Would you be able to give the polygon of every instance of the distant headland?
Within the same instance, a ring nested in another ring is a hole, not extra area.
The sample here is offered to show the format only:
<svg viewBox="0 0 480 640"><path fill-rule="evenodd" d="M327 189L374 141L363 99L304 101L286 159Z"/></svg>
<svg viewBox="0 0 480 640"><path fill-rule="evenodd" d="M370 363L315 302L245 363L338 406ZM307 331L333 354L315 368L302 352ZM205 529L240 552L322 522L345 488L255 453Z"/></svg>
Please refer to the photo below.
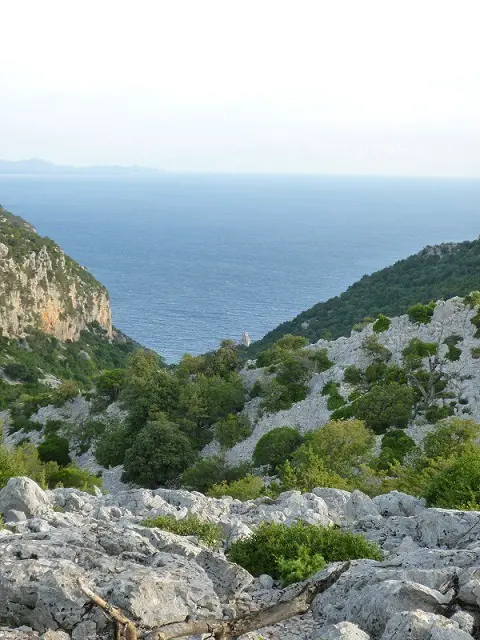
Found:
<svg viewBox="0 0 480 640"><path fill-rule="evenodd" d="M93 176L98 175L102 176L115 175L155 175L162 172L157 169L139 166L102 165L96 166L81 166L59 165L40 159L31 159L16 161L0 160L0 175L86 175Z"/></svg>

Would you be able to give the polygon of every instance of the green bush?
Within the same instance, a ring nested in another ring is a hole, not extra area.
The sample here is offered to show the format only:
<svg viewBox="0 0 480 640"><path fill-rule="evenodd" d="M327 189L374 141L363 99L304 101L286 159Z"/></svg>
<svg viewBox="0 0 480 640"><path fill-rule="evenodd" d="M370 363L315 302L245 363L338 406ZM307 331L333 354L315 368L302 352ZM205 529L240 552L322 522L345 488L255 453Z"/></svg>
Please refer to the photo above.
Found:
<svg viewBox="0 0 480 640"><path fill-rule="evenodd" d="M55 462L49 462L47 466L46 476L47 482L49 488L54 488L58 486L76 488L87 493L94 494L94 487L102 488L102 480L87 470L79 467L74 463L59 469Z"/></svg>
<svg viewBox="0 0 480 640"><path fill-rule="evenodd" d="M312 445L302 445L294 455L291 462L288 460L282 465L278 467L278 474L280 479L280 483L277 488L279 492L293 490L298 490L302 492L310 492L317 487L324 487L342 489L349 489L347 481L334 472L327 468L323 459L313 451Z"/></svg>
<svg viewBox="0 0 480 640"><path fill-rule="evenodd" d="M265 390L264 386L260 380L256 380L250 389L249 394L250 398L252 399L258 397L263 397L265 394Z"/></svg>
<svg viewBox="0 0 480 640"><path fill-rule="evenodd" d="M462 351L456 345L464 339L460 336L456 335L452 335L444 340L444 344L448 345L448 351L445 357L451 361L459 361Z"/></svg>
<svg viewBox="0 0 480 640"><path fill-rule="evenodd" d="M365 337L363 341L362 346L368 355L377 359L387 362L389 361L392 355L390 350L388 348L381 344L376 334L372 334Z"/></svg>
<svg viewBox="0 0 480 640"><path fill-rule="evenodd" d="M230 483L244 478L252 472L252 465L248 462L244 462L236 466L230 467L226 465L225 460L222 456L209 456L211 457L199 458L195 464L184 471L181 477L181 486L191 490L195 490L204 493L213 486L223 482Z"/></svg>
<svg viewBox="0 0 480 640"><path fill-rule="evenodd" d="M418 303L412 306L408 309L407 313L411 322L422 324L426 324L430 323L434 313L436 305L434 301L429 302L431 303L425 304Z"/></svg>
<svg viewBox="0 0 480 640"><path fill-rule="evenodd" d="M314 364L315 370L318 373L324 372L333 366L333 362L329 359L328 355L328 351L325 347L320 349L308 350L306 353L310 361Z"/></svg>
<svg viewBox="0 0 480 640"><path fill-rule="evenodd" d="M472 347L471 350L471 354L473 359L479 359L480 357L480 347Z"/></svg>
<svg viewBox="0 0 480 640"><path fill-rule="evenodd" d="M148 423L136 436L131 447L127 451L125 456L123 477L127 482L131 481L148 488L156 488L163 485L171 485L177 482L182 472L194 462L196 455L189 439L179 430L178 426L168 421L166 417L159 415L157 422Z"/></svg>
<svg viewBox="0 0 480 640"><path fill-rule="evenodd" d="M327 403L327 409L331 411L338 409L344 405L345 405L345 401L343 397L337 392L329 396Z"/></svg>
<svg viewBox="0 0 480 640"><path fill-rule="evenodd" d="M37 382L38 378L38 369L33 366L29 366L25 363L19 363L14 362L6 364L3 369L6 376L14 380L26 383L33 383Z"/></svg>
<svg viewBox="0 0 480 640"><path fill-rule="evenodd" d="M363 379L363 374L361 370L357 367L353 365L348 365L344 370L344 382L355 385L362 383Z"/></svg>
<svg viewBox="0 0 480 640"><path fill-rule="evenodd" d="M230 448L239 442L244 440L251 434L252 430L251 424L249 419L247 416L238 414L228 414L226 418L216 423L215 428L215 434L217 439L222 447Z"/></svg>
<svg viewBox="0 0 480 640"><path fill-rule="evenodd" d="M285 462L302 443L302 436L296 429L289 427L276 427L260 438L255 447L253 455L253 463L257 466L269 465L272 472L278 466Z"/></svg>
<svg viewBox="0 0 480 640"><path fill-rule="evenodd" d="M366 381L370 384L384 380L387 370L387 366L382 360L376 360L366 367L365 373L365 377Z"/></svg>
<svg viewBox="0 0 480 640"><path fill-rule="evenodd" d="M368 426L378 433L385 431L389 427L406 428L412 414L414 399L414 393L410 387L396 383L386 385L379 385L375 386L366 394L357 400L355 402L354 412L356 417L365 421Z"/></svg>
<svg viewBox="0 0 480 640"><path fill-rule="evenodd" d="M128 426L119 422L114 421L105 426L104 430L98 439L94 447L94 455L97 462L102 466L106 468L115 467L124 463L126 452L130 446L132 441L132 434Z"/></svg>
<svg viewBox="0 0 480 640"><path fill-rule="evenodd" d="M311 447L314 453L322 459L327 469L343 476L349 476L364 463L370 459L375 441L373 432L365 426L364 422L357 420L339 421L331 420L327 423L313 432L308 433L305 438L305 446Z"/></svg>
<svg viewBox="0 0 480 640"><path fill-rule="evenodd" d="M125 382L125 369L116 368L102 372L95 380L95 384L98 394L105 396L112 402L116 401L118 398Z"/></svg>
<svg viewBox="0 0 480 640"><path fill-rule="evenodd" d="M222 537L222 530L220 526L211 522L204 521L194 515L189 514L184 519L176 519L173 515L160 516L150 519L146 519L141 522L141 525L150 528L156 528L183 536L194 536L201 540L208 546L213 547L217 546Z"/></svg>
<svg viewBox="0 0 480 640"><path fill-rule="evenodd" d="M424 456L428 459L447 458L454 456L460 456L469 448L480 435L480 425L471 419L464 419L456 417L444 419L437 423L435 428L432 432L427 433L422 443L422 448Z"/></svg>
<svg viewBox="0 0 480 640"><path fill-rule="evenodd" d="M426 420L430 423L436 423L441 420L453 415L454 411L453 407L447 405L439 406L434 405L425 410L425 416Z"/></svg>
<svg viewBox="0 0 480 640"><path fill-rule="evenodd" d="M432 357L436 355L438 351L438 344L434 342L424 342L417 338L412 338L408 345L404 349L402 353L405 359L410 360L420 360L427 357Z"/></svg>
<svg viewBox="0 0 480 640"><path fill-rule="evenodd" d="M69 442L67 438L56 435L50 435L41 442L38 447L38 451L41 462L50 462L48 461L56 462L59 466L64 467L71 463L71 459L69 453Z"/></svg>
<svg viewBox="0 0 480 640"><path fill-rule="evenodd" d="M362 558L370 558L376 560L382 560L381 550L374 544L367 541L361 536L331 528L325 528L300 522L288 526L284 524L268 523L263 522L257 527L251 537L234 542L229 550L228 555L229 560L242 566L255 576L268 573L275 579L290 581L292 573L292 565L286 566L280 559L292 560L306 558L313 563L311 570L315 572L319 563L318 556L322 556L326 563ZM302 578L308 577L302 570Z"/></svg>
<svg viewBox="0 0 480 640"><path fill-rule="evenodd" d="M424 493L428 506L433 506L450 509L460 508L466 503L471 502L480 503L480 449L476 446L471 448L457 458L445 469L435 476L427 487Z"/></svg>
<svg viewBox="0 0 480 640"><path fill-rule="evenodd" d="M261 478L250 474L244 478L230 482L224 481L213 485L207 492L208 497L220 498L224 496L229 496L242 501L252 500L257 498L265 493L265 487Z"/></svg>
<svg viewBox="0 0 480 640"><path fill-rule="evenodd" d="M350 404L341 407L333 411L330 415L330 420L348 420L354 417L355 413L355 405L357 401L356 400Z"/></svg>
<svg viewBox="0 0 480 640"><path fill-rule="evenodd" d="M276 380L271 380L264 388L264 393L260 408L264 411L271 413L277 412L281 410L289 409L293 404L306 398L308 391L308 385L295 383L288 386L281 384Z"/></svg>
<svg viewBox="0 0 480 640"><path fill-rule="evenodd" d="M374 332L379 333L384 332L388 330L391 324L391 320L386 316L383 314L379 314L378 318L374 323L372 327Z"/></svg>
<svg viewBox="0 0 480 640"><path fill-rule="evenodd" d="M321 394L325 396L338 393L339 383L332 381L330 381L326 383L322 389Z"/></svg>
<svg viewBox="0 0 480 640"><path fill-rule="evenodd" d="M312 554L308 546L300 545L297 552L296 557L287 559L283 556L279 557L277 563L279 573L281 577L282 586L287 586L294 583L305 580L314 575L325 568L326 564L325 560L321 554Z"/></svg>
<svg viewBox="0 0 480 640"><path fill-rule="evenodd" d="M376 469L383 470L387 470L395 463L402 463L407 453L415 449L415 441L410 437L401 429L395 429L388 432L383 436L381 446L381 451L374 465Z"/></svg>

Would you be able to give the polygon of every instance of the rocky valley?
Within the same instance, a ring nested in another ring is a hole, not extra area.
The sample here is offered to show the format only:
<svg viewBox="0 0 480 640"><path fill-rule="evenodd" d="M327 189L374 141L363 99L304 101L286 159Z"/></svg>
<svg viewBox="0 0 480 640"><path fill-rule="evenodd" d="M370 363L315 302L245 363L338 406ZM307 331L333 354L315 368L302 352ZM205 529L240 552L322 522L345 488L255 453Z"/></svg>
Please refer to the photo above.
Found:
<svg viewBox="0 0 480 640"><path fill-rule="evenodd" d="M143 349L111 326L109 299L103 287L50 240L40 238L29 224L0 208L0 414L5 438L0 447L0 637L16 640L86 640L118 636L155 638L202 637L283 640L463 640L480 637L480 294L475 288L478 241L431 248L359 283L360 290L376 298L370 316L355 317L352 330L345 331L346 318L332 325L359 290L354 284L346 298L329 300L331 335L321 338L324 306L263 343L245 347L224 339L217 351L194 357L186 354L176 366L166 366L159 354ZM403 315L390 315L383 285L400 276ZM440 274L449 272L446 299L431 300ZM415 273L427 284L420 292Z"/></svg>

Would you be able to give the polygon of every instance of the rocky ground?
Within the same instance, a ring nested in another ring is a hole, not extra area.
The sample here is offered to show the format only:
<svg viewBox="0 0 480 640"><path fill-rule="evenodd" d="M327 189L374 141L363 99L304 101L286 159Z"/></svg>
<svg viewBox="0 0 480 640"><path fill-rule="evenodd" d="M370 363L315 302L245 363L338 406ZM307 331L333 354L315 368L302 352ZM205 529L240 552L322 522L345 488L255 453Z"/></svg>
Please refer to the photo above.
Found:
<svg viewBox="0 0 480 640"><path fill-rule="evenodd" d="M113 494L92 496L69 488L44 492L30 479L14 477L0 493L0 508L7 526L0 534L0 638L24 640L30 638L87 640L98 637L111 637L112 625L79 589L78 579L111 603L121 608L144 631L166 623L192 618L222 617L245 613L294 595L302 585L280 589L268 575L254 578L244 569L227 561L223 551L212 551L197 540L141 526L142 518L170 514L180 518L190 513L222 525L227 545L237 538L248 535L260 521L290 522L298 519L326 525L333 524L361 533L380 544L385 553L385 561L356 560L334 585L314 599L311 612L248 635L242 639L289 640L376 640L466 640L476 637L475 628L480 611L480 513L429 509L415 498L394 492L371 499L363 494L320 488L307 495L292 491L281 495L276 501L268 498L242 503L227 497L219 500L180 490L132 490ZM331 565L311 580L320 580L335 566Z"/></svg>

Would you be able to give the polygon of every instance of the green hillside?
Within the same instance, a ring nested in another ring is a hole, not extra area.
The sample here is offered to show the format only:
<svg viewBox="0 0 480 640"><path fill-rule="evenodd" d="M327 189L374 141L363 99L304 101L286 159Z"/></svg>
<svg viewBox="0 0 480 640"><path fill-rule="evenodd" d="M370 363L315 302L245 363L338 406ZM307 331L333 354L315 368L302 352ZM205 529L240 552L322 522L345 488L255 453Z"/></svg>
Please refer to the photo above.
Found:
<svg viewBox="0 0 480 640"><path fill-rule="evenodd" d="M420 252L372 274L364 276L340 295L318 304L300 314L292 320L283 323L250 346L247 353L252 358L286 334L302 335L313 343L324 336L334 338L349 334L353 326L367 316L376 316L380 313L392 316L405 313L408 307L418 302L426 303L431 300L467 295L472 290L480 289L480 239L454 244L445 244L433 247L427 247Z"/></svg>

